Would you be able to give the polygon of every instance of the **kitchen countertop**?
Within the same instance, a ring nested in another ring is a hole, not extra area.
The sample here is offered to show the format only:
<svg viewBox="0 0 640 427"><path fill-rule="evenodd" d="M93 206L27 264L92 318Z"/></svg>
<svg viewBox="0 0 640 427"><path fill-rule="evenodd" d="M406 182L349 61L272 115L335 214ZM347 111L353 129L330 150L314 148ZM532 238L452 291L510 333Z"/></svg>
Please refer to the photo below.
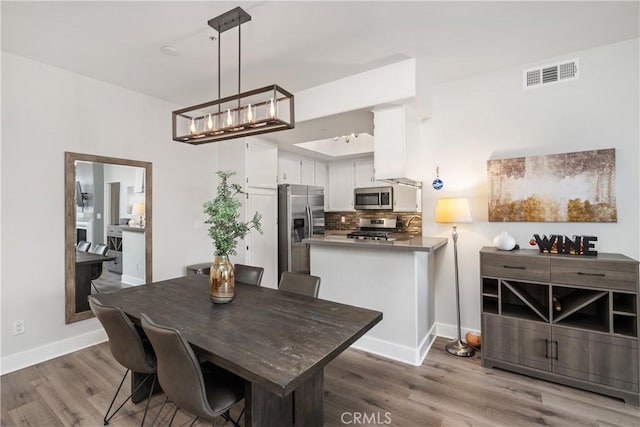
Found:
<svg viewBox="0 0 640 427"><path fill-rule="evenodd" d="M316 236L309 238L303 239L303 243L314 245L330 245L347 247L401 251L408 251L433 252L439 248L447 244L448 239L439 237L426 237L418 236L406 240L382 241L350 239L343 235L326 235L324 236Z"/></svg>
<svg viewBox="0 0 640 427"><path fill-rule="evenodd" d="M123 226L121 227L122 231L142 232L146 231L144 227L136 226L130 226L126 225L128 226Z"/></svg>

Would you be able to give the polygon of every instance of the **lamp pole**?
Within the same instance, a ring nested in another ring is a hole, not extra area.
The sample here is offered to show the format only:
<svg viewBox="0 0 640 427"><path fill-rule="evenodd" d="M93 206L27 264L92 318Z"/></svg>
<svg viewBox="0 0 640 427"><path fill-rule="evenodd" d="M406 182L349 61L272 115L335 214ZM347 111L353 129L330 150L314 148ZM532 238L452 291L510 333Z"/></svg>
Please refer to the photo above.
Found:
<svg viewBox="0 0 640 427"><path fill-rule="evenodd" d="M452 237L454 244L455 283L457 318L457 338L449 342L446 346L446 351L457 356L468 357L473 356L475 352L472 347L462 341L461 336L461 326L460 303L459 281L458 262L457 242L458 238L457 225L452 225Z"/></svg>

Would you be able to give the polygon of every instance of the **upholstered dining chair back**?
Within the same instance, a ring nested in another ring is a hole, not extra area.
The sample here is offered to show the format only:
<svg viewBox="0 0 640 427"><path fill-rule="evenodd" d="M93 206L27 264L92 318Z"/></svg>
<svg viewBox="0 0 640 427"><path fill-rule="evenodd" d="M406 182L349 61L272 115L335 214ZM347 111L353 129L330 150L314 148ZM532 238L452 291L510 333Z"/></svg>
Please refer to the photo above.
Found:
<svg viewBox="0 0 640 427"><path fill-rule="evenodd" d="M144 345L140 334L131 321L124 312L118 308L101 304L96 298L89 296L88 298L90 307L104 328L108 336L110 349L114 357L122 366L136 372L147 374L151 374L156 372L156 359L151 345Z"/></svg>
<svg viewBox="0 0 640 427"><path fill-rule="evenodd" d="M84 252L88 252L91 246L91 242L86 241L82 240L77 243L76 248L79 251Z"/></svg>
<svg viewBox="0 0 640 427"><path fill-rule="evenodd" d="M264 272L264 268L239 264L234 264L234 276L235 280L240 282L257 286L260 286L262 278Z"/></svg>
<svg viewBox="0 0 640 427"><path fill-rule="evenodd" d="M277 289L284 291L309 296L314 298L318 297L320 282L320 277L299 273L287 272L283 272Z"/></svg>
<svg viewBox="0 0 640 427"><path fill-rule="evenodd" d="M141 323L155 350L158 360L158 375L159 381L169 400L174 402L179 408L187 411L196 416L206 418L214 418L227 412L231 406L240 401L244 397L242 380L225 371L225 373L237 380L235 386L229 386L229 382L221 381L205 381L200 363L191 347L178 330L160 325L154 322L146 315L141 314Z"/></svg>
<svg viewBox="0 0 640 427"><path fill-rule="evenodd" d="M101 255L106 256L108 252L108 248L107 245L103 244L96 244L93 253Z"/></svg>
<svg viewBox="0 0 640 427"><path fill-rule="evenodd" d="M149 405L156 381L156 359L151 345L143 341L141 334L124 312L120 308L104 305L95 298L88 296L89 306L104 328L108 336L110 349L114 357L126 370L109 406L104 416L103 422L106 427L109 422L143 385L152 377L152 380L141 424L143 427L148 411ZM130 395L110 414L112 408L126 378L130 371L148 375L132 390Z"/></svg>

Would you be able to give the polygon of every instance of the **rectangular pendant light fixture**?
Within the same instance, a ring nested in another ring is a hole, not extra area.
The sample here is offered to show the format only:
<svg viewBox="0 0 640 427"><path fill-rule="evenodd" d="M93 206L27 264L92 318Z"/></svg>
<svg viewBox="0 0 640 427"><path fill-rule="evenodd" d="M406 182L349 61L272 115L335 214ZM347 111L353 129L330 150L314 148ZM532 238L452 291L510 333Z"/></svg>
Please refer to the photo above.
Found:
<svg viewBox="0 0 640 427"><path fill-rule="evenodd" d="M208 24L219 33L218 38L218 99L178 110L172 112L172 130L174 141L196 145L295 128L294 108L294 95L275 84L246 92L240 93L240 34L240 25L252 19L242 8L238 7L226 13L210 20ZM238 26L238 94L220 99L220 33Z"/></svg>

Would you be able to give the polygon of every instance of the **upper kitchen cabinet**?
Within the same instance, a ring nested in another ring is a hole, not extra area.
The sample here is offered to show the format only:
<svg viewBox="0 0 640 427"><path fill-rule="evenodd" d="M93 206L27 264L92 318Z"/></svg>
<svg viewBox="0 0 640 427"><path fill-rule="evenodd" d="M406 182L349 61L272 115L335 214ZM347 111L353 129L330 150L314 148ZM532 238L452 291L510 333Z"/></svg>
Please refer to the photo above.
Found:
<svg viewBox="0 0 640 427"><path fill-rule="evenodd" d="M298 156L297 156L281 151L278 156L278 184L300 184L301 172L301 162Z"/></svg>
<svg viewBox="0 0 640 427"><path fill-rule="evenodd" d="M405 106L401 105L381 108L374 110L374 156L375 178L379 180L387 180L415 185L421 185L420 162L420 120Z"/></svg>
<svg viewBox="0 0 640 427"><path fill-rule="evenodd" d="M315 164L314 160L306 157L301 157L300 162L300 184L305 185L318 185L315 180Z"/></svg>
<svg viewBox="0 0 640 427"><path fill-rule="evenodd" d="M314 163L314 180L316 186L320 186L325 188L325 205L328 200L326 194L328 190L328 167L327 163L320 161L316 160Z"/></svg>
<svg viewBox="0 0 640 427"><path fill-rule="evenodd" d="M218 154L218 170L228 170L237 173L230 178L230 182L238 184L244 187L249 186L257 188L266 188L277 189L277 176L278 154L277 146L267 141L252 137L253 138L236 139L224 141L216 143Z"/></svg>
<svg viewBox="0 0 640 427"><path fill-rule="evenodd" d="M374 162L373 158L365 158L361 159L354 160L355 176L355 188L370 187L376 187L388 185L386 182L376 181L375 177L375 173Z"/></svg>
<svg viewBox="0 0 640 427"><path fill-rule="evenodd" d="M421 189L400 184L393 184L393 212L420 212L422 211L421 207L422 203Z"/></svg>
<svg viewBox="0 0 640 427"><path fill-rule="evenodd" d="M278 184L296 184L316 186L320 186L326 189L327 185L326 175L327 163L318 161L308 157L302 156L287 152L280 151L278 155Z"/></svg>
<svg viewBox="0 0 640 427"><path fill-rule="evenodd" d="M278 152L276 146L269 142L252 138L247 141L245 146L246 150L246 178L245 185L256 188L277 188Z"/></svg>
<svg viewBox="0 0 640 427"><path fill-rule="evenodd" d="M354 211L353 194L355 183L354 163L351 159L344 161L334 161L329 163L328 190L328 196L329 202L327 211Z"/></svg>

